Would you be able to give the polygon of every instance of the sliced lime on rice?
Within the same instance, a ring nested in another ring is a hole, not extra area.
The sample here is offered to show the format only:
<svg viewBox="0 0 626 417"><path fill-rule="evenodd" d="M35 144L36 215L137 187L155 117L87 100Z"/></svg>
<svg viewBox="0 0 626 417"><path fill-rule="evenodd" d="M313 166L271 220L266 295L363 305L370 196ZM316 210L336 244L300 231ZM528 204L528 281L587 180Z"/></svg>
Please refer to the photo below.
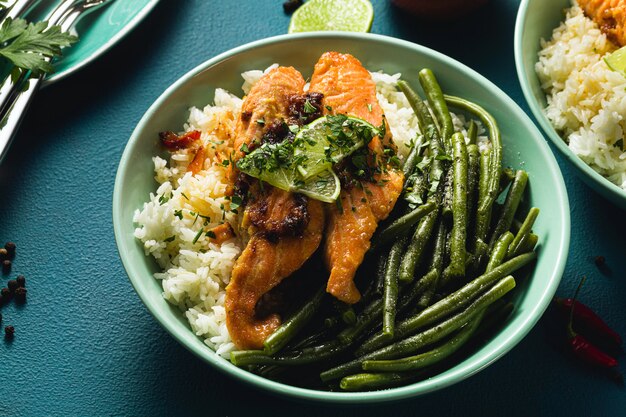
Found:
<svg viewBox="0 0 626 417"><path fill-rule="evenodd" d="M358 149L364 146L366 140L370 140L372 136L378 134L378 129L366 121L353 117L338 115L336 116L327 116L317 119L299 130L294 140L294 155L298 164L297 168L303 179L307 179L323 171L331 168L333 164L337 163Z"/></svg>
<svg viewBox="0 0 626 417"><path fill-rule="evenodd" d="M288 30L288 33L319 31L335 31L368 32L370 29L374 15L372 4L369 0L309 0L297 9L292 16Z"/></svg>
<svg viewBox="0 0 626 417"><path fill-rule="evenodd" d="M242 172L259 179L275 187L288 191L301 193L311 198L330 203L334 202L339 195L341 187L339 179L330 167L307 179L302 178L293 162L293 148L289 142L276 145L263 145L237 162L237 166Z"/></svg>
<svg viewBox="0 0 626 417"><path fill-rule="evenodd" d="M626 45L625 47L620 48L604 58L605 61L608 67L612 70L620 73L626 77Z"/></svg>

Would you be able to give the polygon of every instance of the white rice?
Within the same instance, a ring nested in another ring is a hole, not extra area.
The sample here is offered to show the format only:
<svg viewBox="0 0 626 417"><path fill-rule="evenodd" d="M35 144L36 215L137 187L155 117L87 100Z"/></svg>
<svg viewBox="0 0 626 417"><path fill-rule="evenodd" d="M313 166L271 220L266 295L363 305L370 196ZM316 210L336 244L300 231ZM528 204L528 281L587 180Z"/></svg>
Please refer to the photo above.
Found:
<svg viewBox="0 0 626 417"><path fill-rule="evenodd" d="M154 156L155 180L160 184L157 190L134 216L136 238L143 243L145 254L154 257L163 271L154 275L162 282L163 298L182 309L193 331L210 347L225 358L234 348L226 327L224 303L225 291L235 262L243 247L240 237L231 239L220 245L212 243L201 230L207 231L224 221L236 226L236 215L229 211L229 202L224 197L227 185L225 166L211 162L230 153L229 143L234 133L235 122L241 110L242 100L222 89L216 89L214 104L200 109L191 107L189 118L184 127L185 131L200 130L203 147L208 151L204 169L194 176L186 171L194 155L184 149L172 153L168 161ZM372 73L377 89L377 94L402 159L407 156L412 143L420 141L417 120L404 95L395 88L401 74ZM244 81L242 88L245 94L263 74L276 65L262 71L249 71L242 74ZM456 128L466 134L464 117L452 115ZM478 142L484 146L487 138L481 135ZM479 124L479 134L485 131Z"/></svg>
<svg viewBox="0 0 626 417"><path fill-rule="evenodd" d="M624 135L626 128L626 78L620 74L609 69L602 58L617 49L600 30L595 22L585 16L581 8L575 4L567 11L565 20L553 32L552 40L542 40L536 71L540 79L547 98L546 116L566 140L570 149L595 170L622 188L626 190L626 139Z"/></svg>

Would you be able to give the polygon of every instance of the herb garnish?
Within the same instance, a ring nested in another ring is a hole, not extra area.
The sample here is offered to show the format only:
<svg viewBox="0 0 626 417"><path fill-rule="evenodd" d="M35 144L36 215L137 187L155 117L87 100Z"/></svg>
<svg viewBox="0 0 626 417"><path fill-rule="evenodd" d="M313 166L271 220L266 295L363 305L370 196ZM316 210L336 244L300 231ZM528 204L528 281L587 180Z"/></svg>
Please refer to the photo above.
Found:
<svg viewBox="0 0 626 417"><path fill-rule="evenodd" d="M15 19L7 18L0 27L0 56L11 62L18 70L11 74L15 78L22 72L31 71L32 76L37 77L44 74L53 72L54 68L50 62L51 58L61 56L61 48L69 46L77 41L77 37L61 31L61 27L57 25L48 27L48 22L29 23L25 20L20 18Z"/></svg>

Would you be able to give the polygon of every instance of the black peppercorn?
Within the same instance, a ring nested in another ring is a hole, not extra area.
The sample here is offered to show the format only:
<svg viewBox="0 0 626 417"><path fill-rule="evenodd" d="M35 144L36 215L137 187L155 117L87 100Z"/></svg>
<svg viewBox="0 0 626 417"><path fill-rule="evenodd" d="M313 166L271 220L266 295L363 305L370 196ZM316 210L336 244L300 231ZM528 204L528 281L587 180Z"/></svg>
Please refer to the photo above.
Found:
<svg viewBox="0 0 626 417"><path fill-rule="evenodd" d="M7 284L8 287L11 292L13 292L18 288L18 284L16 280L9 280Z"/></svg>
<svg viewBox="0 0 626 417"><path fill-rule="evenodd" d="M15 332L15 330L13 326L9 325L5 327L5 337L8 338L8 339L13 337Z"/></svg>
<svg viewBox="0 0 626 417"><path fill-rule="evenodd" d="M6 274L10 273L12 265L12 262L9 260L7 259L2 262L2 270L4 274Z"/></svg>
<svg viewBox="0 0 626 417"><path fill-rule="evenodd" d="M5 248L0 248L0 261L3 261L9 257L8 252Z"/></svg>
<svg viewBox="0 0 626 417"><path fill-rule="evenodd" d="M15 291L14 295L15 297L16 302L20 303L24 303L26 300L27 289L23 287L18 287Z"/></svg>
<svg viewBox="0 0 626 417"><path fill-rule="evenodd" d="M12 242L7 242L5 245L5 250L6 248L9 258L9 259L13 259L15 256L16 248L16 244Z"/></svg>
<svg viewBox="0 0 626 417"><path fill-rule="evenodd" d="M16 279L16 281L19 287L25 287L25 277L22 275L18 275Z"/></svg>

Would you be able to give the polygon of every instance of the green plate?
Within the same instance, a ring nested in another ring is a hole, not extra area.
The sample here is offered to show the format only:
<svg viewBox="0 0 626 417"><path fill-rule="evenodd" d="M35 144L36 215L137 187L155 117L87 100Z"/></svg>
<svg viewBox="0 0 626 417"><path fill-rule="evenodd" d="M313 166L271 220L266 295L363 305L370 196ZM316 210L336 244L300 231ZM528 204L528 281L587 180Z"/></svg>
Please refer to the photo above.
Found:
<svg viewBox="0 0 626 417"><path fill-rule="evenodd" d="M571 0L523 0L520 6L515 27L514 49L517 74L526 100L534 116L548 137L566 159L570 163L576 168L576 172L585 183L606 198L621 208L626 209L626 191L611 182L590 167L571 150L553 127L543 111L546 106L546 98L534 68L540 48L540 39L550 39L553 30L564 20L564 9L571 7Z"/></svg>
<svg viewBox="0 0 626 417"><path fill-rule="evenodd" d="M183 76L163 93L147 111L132 134L121 159L116 177L113 198L113 221L116 240L123 264L135 289L151 313L174 338L196 355L217 369L244 382L279 395L328 403L359 403L392 401L424 394L456 383L478 372L494 362L517 344L533 327L550 303L564 270L570 240L570 218L568 198L562 176L554 157L542 135L529 118L508 96L481 75L460 63L435 51L412 43L378 35L330 32L313 32L275 37L238 47L209 60ZM296 67L307 78L311 75L314 64L322 53L330 50L351 53L360 59L367 68L392 73L401 72L409 83L418 88L417 71L425 66L431 68L439 79L445 92L473 100L491 112L498 121L503 136L505 165L528 170L530 183L525 203L542 209L534 230L540 237L539 257L535 267L528 276L518 275L518 287L513 298L515 310L499 332L461 361L432 378L402 387L381 391L359 393L327 392L299 388L271 381L238 368L218 356L191 331L183 314L163 299L160 283L151 275L159 270L154 261L145 255L141 244L133 236L133 214L156 188L151 157L162 152L157 133L164 130L180 130L187 118L189 106L202 106L212 101L214 88L221 87L241 95L241 72L252 69L263 69L274 63ZM504 385L508 381L493 381Z"/></svg>
<svg viewBox="0 0 626 417"><path fill-rule="evenodd" d="M117 43L141 22L156 5L159 0L116 0L116 1L86 16L76 24L76 32L80 38L79 42L64 51L64 56L55 63L55 72L45 80L44 86L59 81L93 61ZM48 12L55 6L57 2L46 2L46 4L35 9L29 15L29 19L44 19Z"/></svg>

